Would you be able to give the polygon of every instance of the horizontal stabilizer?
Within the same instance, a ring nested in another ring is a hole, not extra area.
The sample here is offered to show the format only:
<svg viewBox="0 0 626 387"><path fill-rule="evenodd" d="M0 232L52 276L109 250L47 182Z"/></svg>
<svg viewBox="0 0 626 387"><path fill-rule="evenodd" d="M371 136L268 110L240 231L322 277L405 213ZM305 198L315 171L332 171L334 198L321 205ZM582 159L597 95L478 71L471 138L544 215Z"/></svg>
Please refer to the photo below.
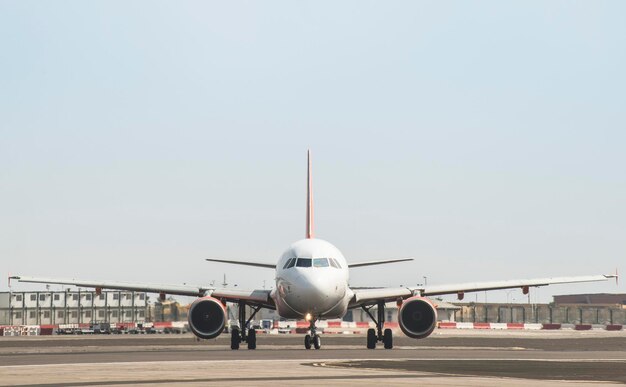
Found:
<svg viewBox="0 0 626 387"><path fill-rule="evenodd" d="M272 264L256 262L245 261L231 260L218 259L214 259L208 258L210 259L206 259L206 261L223 263L229 264L233 264L249 266L259 267L271 269L275 269L276 268L276 264Z"/></svg>
<svg viewBox="0 0 626 387"><path fill-rule="evenodd" d="M408 261L410 261L415 260L412 258L402 258L398 259L380 260L375 261L371 261L352 263L347 264L350 268L368 266L385 264L392 263Z"/></svg>

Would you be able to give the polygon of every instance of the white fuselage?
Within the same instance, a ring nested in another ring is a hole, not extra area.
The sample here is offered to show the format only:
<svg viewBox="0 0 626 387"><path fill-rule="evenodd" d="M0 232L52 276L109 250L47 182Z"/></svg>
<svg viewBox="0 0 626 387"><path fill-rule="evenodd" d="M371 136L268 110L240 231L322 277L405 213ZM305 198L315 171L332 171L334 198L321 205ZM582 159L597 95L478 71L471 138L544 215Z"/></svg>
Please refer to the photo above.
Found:
<svg viewBox="0 0 626 387"><path fill-rule="evenodd" d="M313 319L325 319L340 318L344 316L347 310L348 304L353 295L348 285L348 264L340 251L330 243L320 239L311 238L298 241L294 243L283 253L276 266L276 287L270 296L274 299L278 314L282 317L296 319L309 317Z"/></svg>

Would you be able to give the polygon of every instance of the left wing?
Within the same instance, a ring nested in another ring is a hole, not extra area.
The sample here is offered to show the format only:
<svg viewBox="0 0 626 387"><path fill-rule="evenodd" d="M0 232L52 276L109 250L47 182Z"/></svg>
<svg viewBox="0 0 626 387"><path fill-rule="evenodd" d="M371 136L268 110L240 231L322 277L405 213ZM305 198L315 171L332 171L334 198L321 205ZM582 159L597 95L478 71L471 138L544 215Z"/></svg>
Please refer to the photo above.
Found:
<svg viewBox="0 0 626 387"><path fill-rule="evenodd" d="M223 288L219 289L216 289L210 292L210 296L230 302L245 301L249 305L255 305L270 309L275 309L274 299L271 296L271 290L262 289L252 290L227 289Z"/></svg>
<svg viewBox="0 0 626 387"><path fill-rule="evenodd" d="M89 288L123 290L165 294L201 297L206 296L210 296L232 302L244 300L249 303L272 309L275 308L273 300L270 296L270 290L238 290L203 286L154 284L136 283L109 281L78 280L76 279L56 279L50 278L21 276L17 275L15 276L10 276L9 280L13 279L22 282L65 285L70 285Z"/></svg>
<svg viewBox="0 0 626 387"><path fill-rule="evenodd" d="M601 275L531 279L500 281L467 283L446 285L437 285L417 287L382 288L360 289L352 289L354 295L350 303L351 308L358 307L362 305L369 305L381 301L391 301L399 299L405 299L414 296L432 296L450 294L458 294L461 300L465 292L470 292L505 289L516 288L520 288L526 293L529 287L538 287L553 284L605 281L611 278L617 278L618 274L611 274L609 275Z"/></svg>
<svg viewBox="0 0 626 387"><path fill-rule="evenodd" d="M214 289L214 287L186 285L151 284L139 283L108 281L82 280L72 279L59 279L39 277L20 276L10 276L9 279L14 279L19 282L40 283L49 284L70 285L90 288L103 289L111 289L135 291L141 291L153 293L162 293L175 295L194 296L205 296L209 291Z"/></svg>

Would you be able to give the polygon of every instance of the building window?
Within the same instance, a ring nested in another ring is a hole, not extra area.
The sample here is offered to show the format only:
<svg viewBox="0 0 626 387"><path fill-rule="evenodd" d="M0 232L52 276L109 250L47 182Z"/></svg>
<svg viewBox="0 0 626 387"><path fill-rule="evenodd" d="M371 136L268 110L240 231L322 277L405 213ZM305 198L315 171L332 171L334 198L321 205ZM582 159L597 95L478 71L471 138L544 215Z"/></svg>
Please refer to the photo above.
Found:
<svg viewBox="0 0 626 387"><path fill-rule="evenodd" d="M55 301L59 301L60 299L60 295L58 294L54 294L54 299Z"/></svg>
<svg viewBox="0 0 626 387"><path fill-rule="evenodd" d="M126 318L131 318L132 316L132 314L130 310L126 311L125 314Z"/></svg>
<svg viewBox="0 0 626 387"><path fill-rule="evenodd" d="M393 312L389 310L388 312L387 310L387 321L392 321L393 317Z"/></svg>
<svg viewBox="0 0 626 387"><path fill-rule="evenodd" d="M114 293L113 295L113 299L115 300L119 300L119 293Z"/></svg>
<svg viewBox="0 0 626 387"><path fill-rule="evenodd" d="M37 299L37 298L36 294L31 294L30 296L30 300L32 301L36 301Z"/></svg>
<svg viewBox="0 0 626 387"><path fill-rule="evenodd" d="M101 300L105 300L105 294L101 293L99 296L100 301Z"/></svg>
<svg viewBox="0 0 626 387"><path fill-rule="evenodd" d="M139 316L140 318L144 318L145 317L145 313L142 309L142 311L139 311Z"/></svg>
<svg viewBox="0 0 626 387"><path fill-rule="evenodd" d="M45 319L49 319L50 317L50 311L44 311L43 316Z"/></svg>
<svg viewBox="0 0 626 387"><path fill-rule="evenodd" d="M112 317L117 318L118 316L118 312L117 310L113 310L111 313Z"/></svg>
<svg viewBox="0 0 626 387"><path fill-rule="evenodd" d="M17 319L22 319L22 312L21 311L15 312L14 318L15 317Z"/></svg>
<svg viewBox="0 0 626 387"><path fill-rule="evenodd" d="M88 311L90 310L86 311L85 312L85 317L87 318L91 318L92 316L92 311Z"/></svg>
<svg viewBox="0 0 626 387"><path fill-rule="evenodd" d="M77 318L78 316L78 312L76 311L72 311L71 313L71 317L73 318Z"/></svg>
<svg viewBox="0 0 626 387"><path fill-rule="evenodd" d="M139 299L143 301L145 298L145 293L140 293L139 295Z"/></svg>
<svg viewBox="0 0 626 387"><path fill-rule="evenodd" d="M45 301L45 294L40 294L39 296L39 300L41 301Z"/></svg>
<svg viewBox="0 0 626 387"><path fill-rule="evenodd" d="M78 301L78 294L73 294L72 297L73 301Z"/></svg>
<svg viewBox="0 0 626 387"><path fill-rule="evenodd" d="M22 300L22 295L20 294L16 295L15 296L15 301L17 302L21 302Z"/></svg>
<svg viewBox="0 0 626 387"><path fill-rule="evenodd" d="M98 313L98 318L104 318L105 316L105 311L103 310L99 310Z"/></svg>
<svg viewBox="0 0 626 387"><path fill-rule="evenodd" d="M64 311L58 311L57 313L57 317L60 318L64 318Z"/></svg>
<svg viewBox="0 0 626 387"><path fill-rule="evenodd" d="M92 297L92 295L90 294L86 294L85 296L85 300L87 301L91 301Z"/></svg>
<svg viewBox="0 0 626 387"><path fill-rule="evenodd" d="M29 318L32 319L36 318L36 312L34 311L29 311Z"/></svg>

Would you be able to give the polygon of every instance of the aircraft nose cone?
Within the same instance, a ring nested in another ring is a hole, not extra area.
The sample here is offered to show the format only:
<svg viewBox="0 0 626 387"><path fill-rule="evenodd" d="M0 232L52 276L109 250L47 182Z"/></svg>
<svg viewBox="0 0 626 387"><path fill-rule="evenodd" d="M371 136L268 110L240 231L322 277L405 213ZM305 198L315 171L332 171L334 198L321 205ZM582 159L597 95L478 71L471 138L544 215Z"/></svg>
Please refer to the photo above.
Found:
<svg viewBox="0 0 626 387"><path fill-rule="evenodd" d="M332 306L332 295L329 291L329 282L322 277L318 276L311 276L303 275L298 282L300 282L295 290L296 301L294 306L302 313L322 313Z"/></svg>

